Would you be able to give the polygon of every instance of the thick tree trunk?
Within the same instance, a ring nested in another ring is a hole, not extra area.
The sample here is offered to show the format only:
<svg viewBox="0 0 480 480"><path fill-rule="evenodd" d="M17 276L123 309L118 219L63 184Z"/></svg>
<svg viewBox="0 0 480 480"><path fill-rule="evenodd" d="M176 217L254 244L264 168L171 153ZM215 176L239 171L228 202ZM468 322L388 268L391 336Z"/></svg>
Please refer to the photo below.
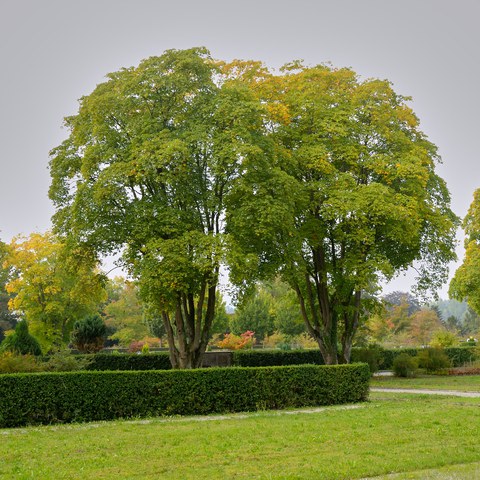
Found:
<svg viewBox="0 0 480 480"><path fill-rule="evenodd" d="M207 285L205 284L204 288L200 294L196 306L194 300L193 295L179 295L173 320L165 311L162 316L167 334L167 338L169 349L170 361L173 369L191 369L200 367L208 344L209 334L215 313L216 293L216 285L208 286L208 295L206 296ZM206 300L206 308L204 312L205 298Z"/></svg>
<svg viewBox="0 0 480 480"><path fill-rule="evenodd" d="M318 344L323 360L326 365L333 365L338 364L337 331L337 320L336 316L329 307L328 298L322 298L322 303L324 307L323 311L323 315L316 310L316 303L313 297L311 289L308 289L309 300L308 305L308 309L304 298L298 285L295 288L300 305L302 315L308 332L315 340Z"/></svg>

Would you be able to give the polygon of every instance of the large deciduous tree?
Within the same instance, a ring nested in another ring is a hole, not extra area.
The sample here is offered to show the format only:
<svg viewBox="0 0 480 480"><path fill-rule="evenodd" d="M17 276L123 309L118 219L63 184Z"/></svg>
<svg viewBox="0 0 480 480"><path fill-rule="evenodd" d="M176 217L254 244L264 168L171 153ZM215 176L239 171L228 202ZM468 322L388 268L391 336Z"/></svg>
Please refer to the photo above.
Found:
<svg viewBox="0 0 480 480"><path fill-rule="evenodd" d="M467 214L464 219L463 226L465 233L465 256L462 264L457 270L450 283L449 292L450 296L460 301L466 300L469 306L480 315L480 188L474 192L474 197Z"/></svg>
<svg viewBox="0 0 480 480"><path fill-rule="evenodd" d="M135 68L126 68L112 74L89 95L81 99L78 114L65 120L70 133L68 139L52 151L51 164L52 183L50 193L57 210L54 220L57 231L94 248L100 255L120 251L132 275L137 278L142 298L162 316L169 343L171 362L174 368L189 368L199 366L208 341L210 328L214 317L219 271L225 248L224 230L225 200L242 168L264 154L263 135L259 101L246 85L222 73L221 64L213 61L206 49L197 48L183 51L170 50L159 57L148 58Z"/></svg>
<svg viewBox="0 0 480 480"><path fill-rule="evenodd" d="M407 99L395 93L388 81L372 80L360 81L352 70L324 66L306 67L296 62L285 67L280 75L247 75L248 65L239 75L261 99L270 115L264 122L264 128L277 147L275 160L258 163L245 171L231 198L232 206L227 218L229 227L245 260L232 263L237 281L246 272L258 268L261 275L268 276L276 269L296 292L308 332L315 338L327 365L349 361L353 338L381 279L388 279L415 263L420 288L435 288L446 280L447 264L454 256L456 217L449 208L450 198L445 183L434 171L439 159L436 148L419 129L419 121L407 104Z"/></svg>

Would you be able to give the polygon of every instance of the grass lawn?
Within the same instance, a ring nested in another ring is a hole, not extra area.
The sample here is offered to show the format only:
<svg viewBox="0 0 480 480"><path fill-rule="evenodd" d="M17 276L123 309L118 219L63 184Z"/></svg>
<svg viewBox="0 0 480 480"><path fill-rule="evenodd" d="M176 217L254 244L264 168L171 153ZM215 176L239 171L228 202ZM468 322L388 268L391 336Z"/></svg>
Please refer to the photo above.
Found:
<svg viewBox="0 0 480 480"><path fill-rule="evenodd" d="M5 479L195 479L356 479L375 477L391 479L410 478L480 478L480 399L373 393L370 402L349 406L327 407L313 413L310 409L296 414L273 412L240 414L223 417L156 419L0 430L0 478Z"/></svg>
<svg viewBox="0 0 480 480"><path fill-rule="evenodd" d="M415 378L377 377L372 378L371 383L371 387L390 388L400 388L448 390L454 390L470 392L480 392L480 376L476 375L451 376L427 375L423 375Z"/></svg>

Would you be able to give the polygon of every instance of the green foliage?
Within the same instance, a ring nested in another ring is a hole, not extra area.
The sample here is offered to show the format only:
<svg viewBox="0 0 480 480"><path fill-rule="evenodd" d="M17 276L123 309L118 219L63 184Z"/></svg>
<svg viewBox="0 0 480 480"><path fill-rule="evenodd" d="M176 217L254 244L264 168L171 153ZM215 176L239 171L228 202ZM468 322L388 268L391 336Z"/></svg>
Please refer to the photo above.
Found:
<svg viewBox="0 0 480 480"><path fill-rule="evenodd" d="M300 306L294 291L290 288L288 284L284 282L278 276L272 281L266 282L263 286L265 293L269 295L270 299L270 309L273 315L275 330L289 337L293 337L302 334L306 333L306 327L301 312Z"/></svg>
<svg viewBox="0 0 480 480"><path fill-rule="evenodd" d="M227 313L226 304L220 292L216 296L216 303L215 314L210 331L211 335L218 334L224 334L229 331L230 320L232 315Z"/></svg>
<svg viewBox="0 0 480 480"><path fill-rule="evenodd" d="M408 99L395 93L389 81L371 80L360 81L354 71L321 65L306 67L299 61L286 66L278 75L266 73L255 86L271 115L266 122L269 137L274 141L278 152L275 160L246 164L244 174L235 187L227 215L228 226L244 258L232 265L233 278L242 286L251 272L264 279L279 271L297 295L308 331L318 342L326 363L349 362L352 341L365 312L370 312L381 279L389 278L416 262L418 266L418 289L435 291L447 278L447 264L455 257L454 248L457 219L450 208L450 197L444 181L435 172L438 156L436 148L419 129L419 121L407 104Z"/></svg>
<svg viewBox="0 0 480 480"><path fill-rule="evenodd" d="M408 317L409 316L413 315L416 311L420 310L421 306L420 302L416 296L409 292L395 291L386 294L382 296L382 299L385 304L387 310L390 311L396 306L408 305L407 313Z"/></svg>
<svg viewBox="0 0 480 480"><path fill-rule="evenodd" d="M5 393L0 397L0 427L15 427L27 425L106 420L121 418L166 415L190 415L287 408L360 402L367 399L369 388L369 373L367 365L317 366L301 366L254 368L216 368L181 371L176 370L159 372L80 372L0 375L0 390Z"/></svg>
<svg viewBox="0 0 480 480"><path fill-rule="evenodd" d="M106 326L102 318L98 315L90 315L81 320L75 322L71 336L71 342L80 352L89 353L93 353L102 349L106 336Z"/></svg>
<svg viewBox="0 0 480 480"><path fill-rule="evenodd" d="M446 369L452 366L452 362L443 349L437 348L425 348L427 349L420 350L418 354L418 366L424 369L428 372L438 372Z"/></svg>
<svg viewBox="0 0 480 480"><path fill-rule="evenodd" d="M418 358L412 356L405 353L402 353L394 358L392 367L395 376L400 377L414 377L418 368Z"/></svg>
<svg viewBox="0 0 480 480"><path fill-rule="evenodd" d="M15 332L7 336L0 345L0 352L4 352L9 351L17 354L24 355L30 354L33 355L41 355L42 351L39 343L37 339L28 332L28 323L24 320L17 323L15 330Z"/></svg>
<svg viewBox="0 0 480 480"><path fill-rule="evenodd" d="M465 233L465 256L462 264L457 270L450 283L449 294L451 297L460 301L466 300L470 306L478 313L480 313L480 188L474 192L474 197L467 214L463 222L463 226Z"/></svg>

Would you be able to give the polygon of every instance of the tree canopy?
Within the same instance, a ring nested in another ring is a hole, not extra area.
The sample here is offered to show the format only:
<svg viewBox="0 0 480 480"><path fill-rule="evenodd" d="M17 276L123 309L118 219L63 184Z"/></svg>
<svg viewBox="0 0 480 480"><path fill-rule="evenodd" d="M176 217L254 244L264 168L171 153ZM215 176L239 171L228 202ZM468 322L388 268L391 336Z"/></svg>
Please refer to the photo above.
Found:
<svg viewBox="0 0 480 480"><path fill-rule="evenodd" d="M448 262L454 258L455 228L458 220L449 208L450 198L444 181L434 171L439 159L436 148L420 130L418 120L407 104L408 99L395 93L388 81L372 80L360 81L351 69L337 69L324 65L308 67L296 62L285 67L280 75L265 74L254 79L255 91L269 107L269 121L265 122L267 133L276 145L275 161L259 163L245 171L232 197L232 208L227 215L228 225L247 261L236 270L240 277L254 262L250 256L256 254L260 275L270 275L277 270L297 293L308 332L316 339L326 363L349 362L352 340L363 314L367 310L381 279L391 278L415 262L419 289L434 289L446 280ZM339 340L342 348L336 351Z"/></svg>
<svg viewBox="0 0 480 480"><path fill-rule="evenodd" d="M280 274L296 293L307 331L316 339L326 363L349 361L352 342L362 316L371 306L379 282L416 263L419 289L435 288L445 280L447 263L454 257L454 233L457 219L450 209L448 189L434 170L439 158L435 147L419 129L419 121L407 104L408 99L395 93L387 80L360 80L352 70L321 65L308 67L294 61L275 75L259 62L215 62L205 48L180 51L174 49L112 74L89 95L80 100L79 114L65 119L70 137L52 151L50 195L56 207L55 230L79 245L85 244L99 254L120 251L132 275L138 279L141 298L160 312L169 341L171 362L174 367L194 367L200 364L214 316L220 264L227 255L233 280L240 287Z"/></svg>
<svg viewBox="0 0 480 480"><path fill-rule="evenodd" d="M161 313L170 347L170 357L173 367L197 367L208 342L210 328L214 317L219 270L225 250L224 225L225 201L244 164L263 155L260 103L246 86L222 74L221 65L213 61L205 48L195 48L181 51L171 50L143 61L138 67L126 68L107 75L108 80L80 100L79 112L65 121L70 133L68 139L52 151L50 164L52 179L50 195L57 209L54 219L56 230L80 243L86 243L100 253L122 252L126 266L139 283L141 298Z"/></svg>

